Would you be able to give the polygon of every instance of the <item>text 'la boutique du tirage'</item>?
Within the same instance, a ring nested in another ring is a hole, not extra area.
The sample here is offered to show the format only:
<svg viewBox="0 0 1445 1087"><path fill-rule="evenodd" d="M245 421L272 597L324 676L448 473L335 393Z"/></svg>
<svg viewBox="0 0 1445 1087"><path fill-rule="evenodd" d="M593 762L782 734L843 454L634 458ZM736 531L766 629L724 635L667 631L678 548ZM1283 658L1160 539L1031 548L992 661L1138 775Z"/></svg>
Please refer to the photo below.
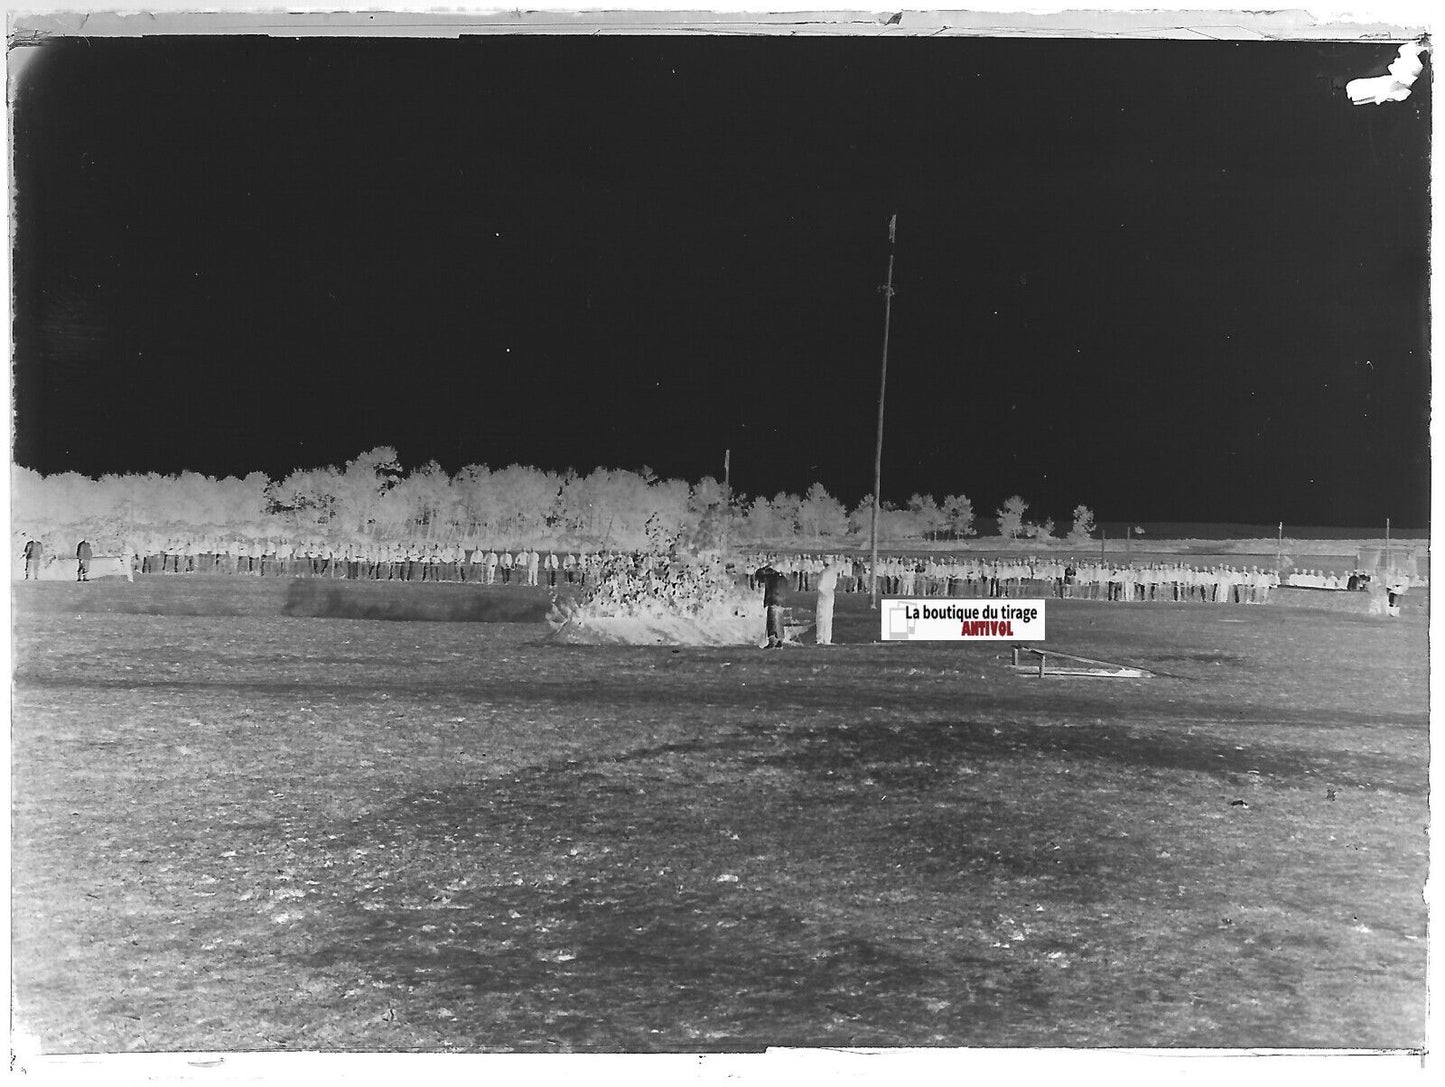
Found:
<svg viewBox="0 0 1445 1087"><path fill-rule="evenodd" d="M1045 601L1041 599L991 602L976 602L941 604L925 600L891 599L884 601L881 611L881 636L885 640L1043 640L1045 636Z"/></svg>

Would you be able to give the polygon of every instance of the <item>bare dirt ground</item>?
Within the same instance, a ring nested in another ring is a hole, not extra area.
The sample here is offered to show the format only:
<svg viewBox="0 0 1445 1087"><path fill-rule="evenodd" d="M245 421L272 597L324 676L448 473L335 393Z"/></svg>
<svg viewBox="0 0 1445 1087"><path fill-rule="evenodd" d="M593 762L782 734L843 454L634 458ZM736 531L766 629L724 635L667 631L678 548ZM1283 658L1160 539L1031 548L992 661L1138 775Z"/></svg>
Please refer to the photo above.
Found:
<svg viewBox="0 0 1445 1087"><path fill-rule="evenodd" d="M1048 616L1051 647L1171 672L1158 680L1035 680L1009 673L1006 645L881 644L865 598L843 597L833 646L784 649L564 646L547 640L545 592L426 585L323 592L294 582L176 577L121 583L15 585L13 970L17 1021L53 1052L189 1050L744 1051L772 1045L1406 1047L1423 1045L1426 996L1427 650L1421 610L1397 620L1227 607L1052 602Z"/></svg>

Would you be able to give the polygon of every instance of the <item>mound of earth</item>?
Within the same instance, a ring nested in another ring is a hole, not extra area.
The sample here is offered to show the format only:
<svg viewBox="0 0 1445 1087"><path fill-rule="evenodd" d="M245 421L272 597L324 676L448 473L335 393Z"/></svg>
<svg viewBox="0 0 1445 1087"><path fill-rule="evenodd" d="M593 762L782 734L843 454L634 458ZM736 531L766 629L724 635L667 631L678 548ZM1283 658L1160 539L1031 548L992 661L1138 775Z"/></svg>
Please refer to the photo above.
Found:
<svg viewBox="0 0 1445 1087"><path fill-rule="evenodd" d="M561 623L549 618L555 640L568 644L725 646L760 643L764 637L764 618L759 608L757 614L706 618L691 616L644 616L571 618Z"/></svg>

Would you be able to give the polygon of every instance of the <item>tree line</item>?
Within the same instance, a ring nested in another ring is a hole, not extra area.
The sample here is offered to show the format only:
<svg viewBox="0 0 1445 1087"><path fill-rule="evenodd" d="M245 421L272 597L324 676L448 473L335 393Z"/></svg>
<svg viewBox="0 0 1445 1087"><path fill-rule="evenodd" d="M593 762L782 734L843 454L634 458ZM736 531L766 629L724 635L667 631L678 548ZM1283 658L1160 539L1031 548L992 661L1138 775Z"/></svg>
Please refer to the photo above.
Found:
<svg viewBox="0 0 1445 1087"><path fill-rule="evenodd" d="M18 466L12 476L12 512L16 527L32 531L85 526L97 534L153 532L498 541L564 540L601 547L635 547L665 539L706 547L732 542L844 541L869 533L872 495L850 508L816 482L802 495L749 496L732 492L712 476L696 482L658 478L649 468L554 472L517 464L499 469L471 464L450 475L435 460L407 472L391 446L366 451L342 466L298 469L278 480L259 472L220 479L189 471L178 474L105 474L96 479L72 472L46 476ZM879 533L882 539L963 539L977 535L972 501L962 494L943 497L915 494L904 505L882 504ZM1055 530L1052 520L1028 522L1026 500L1012 495L994 515L1001 537L1051 538ZM1093 514L1082 506L1075 508L1072 535L1085 539L1093 530Z"/></svg>

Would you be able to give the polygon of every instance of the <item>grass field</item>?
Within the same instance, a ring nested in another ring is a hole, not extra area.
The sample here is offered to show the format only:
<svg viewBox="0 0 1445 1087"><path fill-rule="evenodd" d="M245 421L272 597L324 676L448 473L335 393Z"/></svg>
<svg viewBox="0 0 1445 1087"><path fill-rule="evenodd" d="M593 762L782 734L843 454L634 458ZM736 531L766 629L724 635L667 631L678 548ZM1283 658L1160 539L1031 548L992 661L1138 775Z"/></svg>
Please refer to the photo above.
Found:
<svg viewBox="0 0 1445 1087"><path fill-rule="evenodd" d="M15 1018L51 1052L191 1050L736 1051L776 1046L1420 1047L1426 1001L1427 633L1420 610L1397 621L1270 609L1054 602L1048 616L1051 647L1171 672L1145 681L1021 679L1003 667L1007 645L879 644L865 597L841 600L836 646L784 650L563 647L546 640L545 593L446 586L372 587L363 605L280 580L159 578L126 583L15 585L13 768ZM513 621L406 621L408 613Z"/></svg>

